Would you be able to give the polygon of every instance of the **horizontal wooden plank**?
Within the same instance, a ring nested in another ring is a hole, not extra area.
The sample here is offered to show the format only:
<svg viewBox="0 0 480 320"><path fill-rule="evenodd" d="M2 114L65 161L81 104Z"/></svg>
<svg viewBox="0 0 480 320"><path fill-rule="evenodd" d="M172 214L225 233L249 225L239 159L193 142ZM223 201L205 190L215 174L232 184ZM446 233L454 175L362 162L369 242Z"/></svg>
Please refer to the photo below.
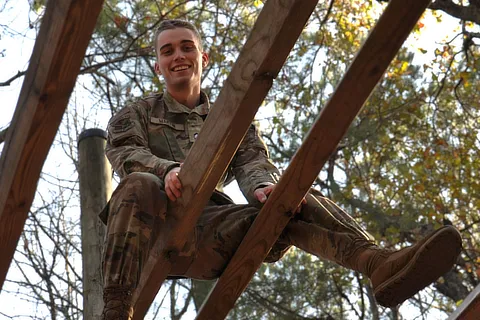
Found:
<svg viewBox="0 0 480 320"><path fill-rule="evenodd" d="M79 1L71 0L48 0L45 12L13 118L7 134L0 162L0 288L4 281L18 241L24 226L36 189L41 170L60 123L78 74L88 44L104 1L90 0Z"/></svg>
<svg viewBox="0 0 480 320"><path fill-rule="evenodd" d="M479 319L480 315L480 284L474 288L455 311L448 317L448 320L475 320Z"/></svg>
<svg viewBox="0 0 480 320"><path fill-rule="evenodd" d="M294 1L270 0L264 6L250 35L240 54L205 123L181 170L179 177L183 185L183 194L181 199L169 214L172 233L163 235L156 244L142 272L141 281L133 297L135 304L135 320L143 318L170 269L170 261L174 262L175 257L181 254L187 235L191 233L202 210L206 204L216 185L232 158L263 100L305 25L318 0L298 0Z"/></svg>
<svg viewBox="0 0 480 320"><path fill-rule="evenodd" d="M321 113L263 208L259 214L224 272L218 281L198 314L197 319L224 319L248 284L292 216L289 212L294 212L318 175L320 171L358 113L410 32L431 0L392 0L387 7L329 101Z"/></svg>

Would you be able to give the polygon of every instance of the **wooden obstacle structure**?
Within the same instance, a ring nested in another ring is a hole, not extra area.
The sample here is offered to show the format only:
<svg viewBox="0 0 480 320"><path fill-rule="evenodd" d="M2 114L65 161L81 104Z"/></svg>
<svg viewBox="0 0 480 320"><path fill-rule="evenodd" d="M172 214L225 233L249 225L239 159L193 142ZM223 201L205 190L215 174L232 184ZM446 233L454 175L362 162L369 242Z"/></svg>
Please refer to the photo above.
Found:
<svg viewBox="0 0 480 320"><path fill-rule="evenodd" d="M144 267L139 286L133 294L135 312L134 319L143 319L149 307L184 246L186 237L193 230L202 208L207 202L221 176L227 167L261 104L319 0L267 0L258 19L183 166L179 176L184 190L181 200L175 202L167 230L176 230L160 235ZM259 267L330 155L334 150L431 0L390 0L389 4L327 104L311 129L307 137L258 216L232 259L198 314L197 319L224 319ZM0 277L0 286L2 286L32 202L41 169L64 112L103 1L49 0L43 21L13 119L0 160Z"/></svg>
<svg viewBox="0 0 480 320"><path fill-rule="evenodd" d="M465 298L461 305L453 312L447 320L478 320L480 317L480 285L479 285L471 291L469 295Z"/></svg>

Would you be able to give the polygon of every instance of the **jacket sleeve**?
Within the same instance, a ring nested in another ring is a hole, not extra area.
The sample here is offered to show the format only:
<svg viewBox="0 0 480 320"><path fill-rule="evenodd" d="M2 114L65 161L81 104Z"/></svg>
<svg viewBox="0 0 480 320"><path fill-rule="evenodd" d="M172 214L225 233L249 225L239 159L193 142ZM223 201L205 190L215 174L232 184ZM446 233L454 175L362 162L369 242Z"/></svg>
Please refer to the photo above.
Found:
<svg viewBox="0 0 480 320"><path fill-rule="evenodd" d="M258 203L253 193L257 188L271 184L277 183L280 175L278 169L274 166L269 157L267 149L263 141L259 135L258 129L252 124L246 134L233 159L231 164L232 170L238 183L240 189L249 203Z"/></svg>
<svg viewBox="0 0 480 320"><path fill-rule="evenodd" d="M106 154L115 172L122 178L133 172L146 172L154 174L163 179L168 171L175 167L180 165L180 163L160 158L152 154L148 142L148 116L147 111L143 105L135 104L124 108L111 118L108 125L108 132L106 150Z"/></svg>

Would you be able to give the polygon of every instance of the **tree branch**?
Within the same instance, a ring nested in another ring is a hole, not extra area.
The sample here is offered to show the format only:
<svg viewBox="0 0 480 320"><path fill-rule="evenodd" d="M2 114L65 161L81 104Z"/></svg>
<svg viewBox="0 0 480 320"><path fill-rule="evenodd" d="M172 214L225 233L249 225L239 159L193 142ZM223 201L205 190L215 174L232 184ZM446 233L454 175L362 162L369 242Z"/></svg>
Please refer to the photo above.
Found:
<svg viewBox="0 0 480 320"><path fill-rule="evenodd" d="M26 73L26 71L18 71L16 75L13 76L9 79L4 82L0 82L0 87L3 86L9 86L12 82L21 77L25 75Z"/></svg>
<svg viewBox="0 0 480 320"><path fill-rule="evenodd" d="M6 128L0 131L0 144L4 142L6 138L7 132L9 128L9 127Z"/></svg>
<svg viewBox="0 0 480 320"><path fill-rule="evenodd" d="M440 10L452 16L465 21L470 21L475 23L480 24L480 4L474 1L470 1L470 4L467 6L458 5L451 0L436 0L428 7L432 10Z"/></svg>
<svg viewBox="0 0 480 320"><path fill-rule="evenodd" d="M470 21L480 25L480 1L469 1L469 6L463 6L455 3L451 0L437 0L432 2L428 8L432 10L439 10L444 12L456 18L466 21ZM389 2L389 0L376 0L379 2Z"/></svg>

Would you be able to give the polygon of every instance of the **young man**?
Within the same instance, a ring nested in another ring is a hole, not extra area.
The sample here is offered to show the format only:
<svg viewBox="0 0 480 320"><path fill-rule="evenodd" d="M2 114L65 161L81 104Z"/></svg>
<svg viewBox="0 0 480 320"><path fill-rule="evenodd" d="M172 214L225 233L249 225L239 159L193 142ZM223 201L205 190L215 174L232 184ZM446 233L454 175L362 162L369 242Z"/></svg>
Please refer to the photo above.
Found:
<svg viewBox="0 0 480 320"><path fill-rule="evenodd" d="M118 112L109 122L106 153L113 167L122 179L101 217L107 225L107 232L104 262L104 319L129 319L132 315L131 294L138 284L143 265L155 240L164 232L169 218L168 201L176 201L182 194L182 186L178 176L181 166L196 138L208 113L209 103L207 96L200 89L202 71L209 62L208 55L203 51L201 39L196 29L185 21L169 20L162 22L155 36L156 63L154 71L165 79L166 92L141 99ZM370 278L376 298L382 306L395 306L430 284L452 267L461 249L461 239L457 230L450 226L441 228L412 247L393 252L379 248L370 235L339 207L313 189L303 201L301 206L267 257L266 262L278 261L291 245L364 274ZM171 276L181 276L202 279L212 279L220 276L258 212L258 205L265 202L278 180L279 172L268 158L268 153L255 128L251 126L227 170L234 175L250 205L236 205L223 193L215 191L200 217L195 230L187 240L186 250L173 267Z"/></svg>

